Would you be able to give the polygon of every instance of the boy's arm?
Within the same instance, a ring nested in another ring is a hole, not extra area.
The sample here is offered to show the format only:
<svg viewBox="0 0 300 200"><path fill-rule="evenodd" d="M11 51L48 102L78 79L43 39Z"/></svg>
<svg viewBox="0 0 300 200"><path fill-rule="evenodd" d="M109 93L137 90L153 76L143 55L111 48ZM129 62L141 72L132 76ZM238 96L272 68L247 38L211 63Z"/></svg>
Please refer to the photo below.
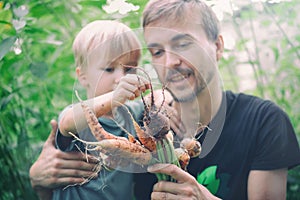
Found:
<svg viewBox="0 0 300 200"><path fill-rule="evenodd" d="M126 102L126 100L133 100L138 97L139 97L141 93L150 88L149 82L143 77L137 78L137 75L131 74L127 74L126 76L122 77L118 85L114 91L86 100L85 102L94 112L97 118L98 118L112 111L113 108L117 107ZM82 109L80 104L78 103L65 110L59 122L59 129L63 136L70 136L69 132L76 134L87 127L88 127L85 116Z"/></svg>
<svg viewBox="0 0 300 200"><path fill-rule="evenodd" d="M70 136L69 132L76 134L88 126L85 116L81 107L80 103L76 103L71 107L66 109L63 113L59 122L59 128L62 135L66 136ZM97 117L103 116L104 115L112 110L113 91L105 94L91 99L85 100L85 102L94 112Z"/></svg>

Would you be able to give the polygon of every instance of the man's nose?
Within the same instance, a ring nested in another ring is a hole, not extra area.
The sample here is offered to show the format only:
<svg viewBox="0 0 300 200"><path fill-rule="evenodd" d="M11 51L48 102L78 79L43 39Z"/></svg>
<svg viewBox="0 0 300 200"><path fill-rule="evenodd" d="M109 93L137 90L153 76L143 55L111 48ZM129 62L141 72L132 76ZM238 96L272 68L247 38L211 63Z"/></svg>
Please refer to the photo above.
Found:
<svg viewBox="0 0 300 200"><path fill-rule="evenodd" d="M169 68L179 67L178 66L180 65L181 61L180 57L179 55L175 53L170 51L166 51L165 56L166 56L165 59L165 66Z"/></svg>

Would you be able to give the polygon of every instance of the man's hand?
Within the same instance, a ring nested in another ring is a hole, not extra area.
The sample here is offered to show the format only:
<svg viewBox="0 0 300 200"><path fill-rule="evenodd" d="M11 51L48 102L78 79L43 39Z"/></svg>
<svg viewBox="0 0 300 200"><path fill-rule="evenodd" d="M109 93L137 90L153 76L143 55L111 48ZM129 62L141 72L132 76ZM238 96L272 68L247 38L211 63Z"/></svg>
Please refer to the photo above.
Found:
<svg viewBox="0 0 300 200"><path fill-rule="evenodd" d="M171 199L169 200L186 199L191 199L204 200L211 199L209 200L215 199L219 199L211 194L204 186L198 183L194 177L185 171L181 169L175 165L169 164L158 164L148 167L148 171L152 173L161 173L169 175L173 177L178 183L173 182L161 181L155 184L153 188L153 191L151 195L151 199L154 200Z"/></svg>
<svg viewBox="0 0 300 200"><path fill-rule="evenodd" d="M154 101L156 108L161 110L161 111L166 113L166 114L170 119L170 127L171 129L179 140L182 140L183 136L183 135L186 131L184 126L182 122L181 121L181 117L180 115L173 106L173 98L170 93L167 90L157 89L153 91L154 99ZM152 101L151 96L151 94L149 94L145 96L145 101L147 105L151 105Z"/></svg>
<svg viewBox="0 0 300 200"><path fill-rule="evenodd" d="M90 177L96 175L95 168L97 161L91 158L87 160L87 156L79 152L63 152L55 148L55 135L57 128L57 122L54 120L51 121L52 130L48 138L44 144L42 151L36 162L31 166L30 170L30 174L31 184L33 188L38 194L40 197L43 196L43 199L47 199L51 198L52 193L52 189L57 187L70 185L83 182L85 178Z"/></svg>

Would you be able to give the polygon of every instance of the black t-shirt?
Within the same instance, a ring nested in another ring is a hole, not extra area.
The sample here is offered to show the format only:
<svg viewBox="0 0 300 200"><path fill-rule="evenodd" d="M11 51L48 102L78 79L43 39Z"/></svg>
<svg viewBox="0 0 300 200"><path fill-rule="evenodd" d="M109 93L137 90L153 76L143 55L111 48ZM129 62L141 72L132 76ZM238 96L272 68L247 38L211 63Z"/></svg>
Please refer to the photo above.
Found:
<svg viewBox="0 0 300 200"><path fill-rule="evenodd" d="M300 154L299 145L292 126L288 117L280 108L270 101L260 99L256 97L243 94L236 94L229 91L224 93L222 105L216 116L209 125L210 129L206 132L206 136L202 144L203 151L198 158L191 159L188 168L188 172L194 176L198 182L205 186L215 195L223 199L247 199L247 181L250 170L269 170L294 167L300 163ZM136 199L150 199L153 184L157 181L154 174L136 174L135 179L135 195Z"/></svg>

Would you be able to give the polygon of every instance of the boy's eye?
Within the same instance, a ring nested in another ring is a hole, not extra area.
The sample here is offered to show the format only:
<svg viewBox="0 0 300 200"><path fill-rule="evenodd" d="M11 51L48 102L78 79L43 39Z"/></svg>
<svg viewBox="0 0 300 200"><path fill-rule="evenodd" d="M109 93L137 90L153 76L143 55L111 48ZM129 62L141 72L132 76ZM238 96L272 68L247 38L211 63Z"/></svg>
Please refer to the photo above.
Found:
<svg viewBox="0 0 300 200"><path fill-rule="evenodd" d="M127 73L135 73L136 69L135 68L131 68L127 67L129 68L124 68L124 72Z"/></svg>
<svg viewBox="0 0 300 200"><path fill-rule="evenodd" d="M107 67L106 69L105 67L105 71L108 72L113 72L114 70L114 68Z"/></svg>

